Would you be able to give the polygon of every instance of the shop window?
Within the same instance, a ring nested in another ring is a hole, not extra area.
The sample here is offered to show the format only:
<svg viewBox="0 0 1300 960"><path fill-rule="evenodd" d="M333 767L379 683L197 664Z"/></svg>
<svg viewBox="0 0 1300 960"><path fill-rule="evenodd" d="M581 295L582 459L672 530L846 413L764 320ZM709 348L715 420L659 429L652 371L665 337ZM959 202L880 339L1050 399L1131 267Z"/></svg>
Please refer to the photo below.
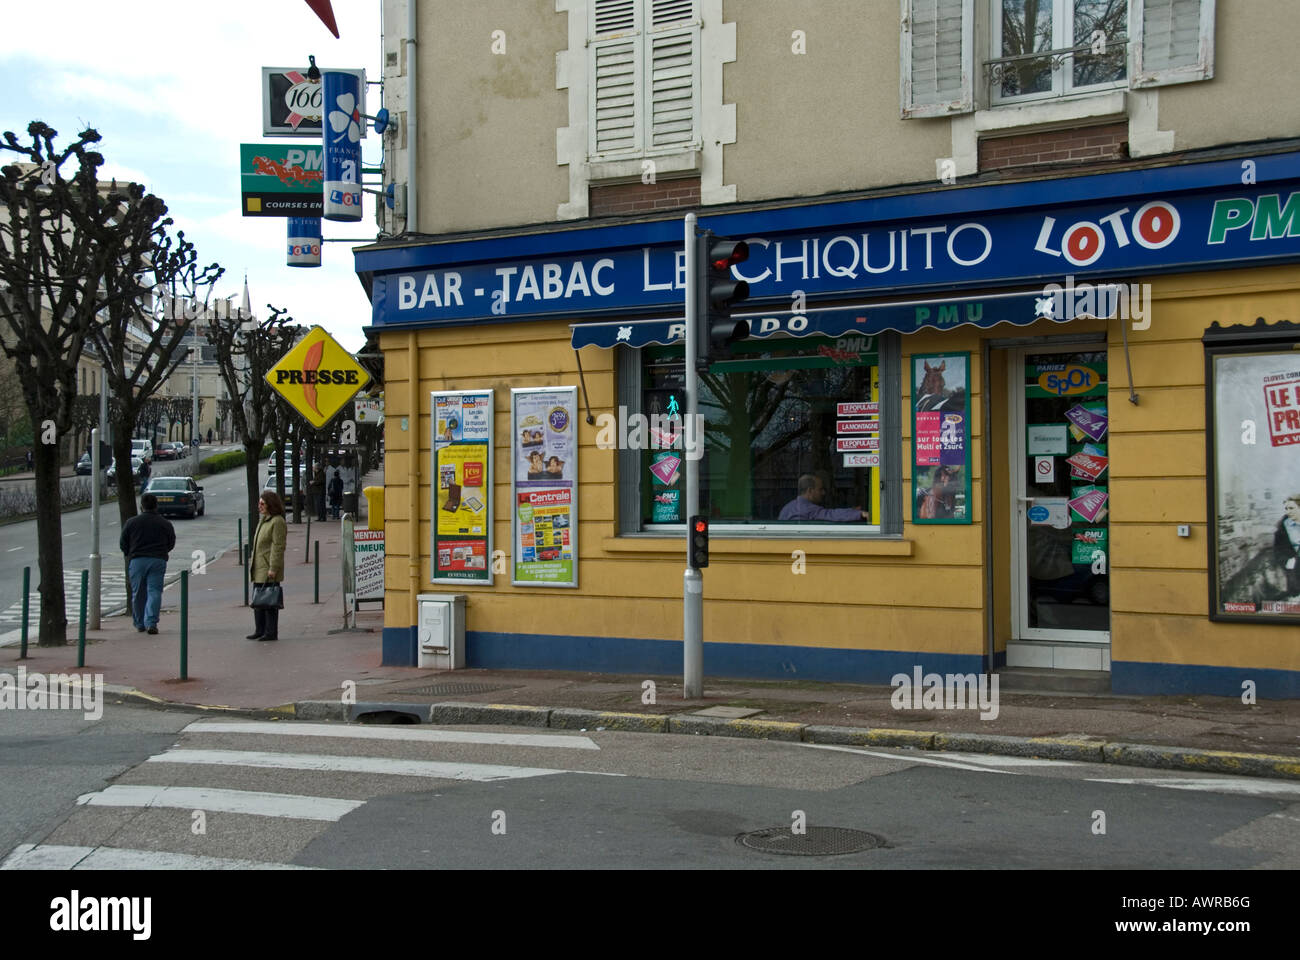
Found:
<svg viewBox="0 0 1300 960"><path fill-rule="evenodd" d="M714 528L736 535L865 535L901 532L899 509L891 497L880 465L899 450L898 412L880 398L900 395L888 386L882 390L882 367L888 384L896 384L896 351L886 346L883 355L893 358L882 365L882 338L852 337L841 339L811 337L748 341L736 346L736 359L714 365L699 378L704 431L699 467L701 511L710 517ZM625 530L657 531L684 522L685 461L691 450L649 449L626 453L619 468L635 475L619 485L627 494L621 509L635 511L636 524L623 524ZM648 421L684 413L684 348L673 346L640 350L635 367L637 387L629 392ZM857 448L855 455L846 455L844 440ZM870 420L879 420L876 430L869 432Z"/></svg>

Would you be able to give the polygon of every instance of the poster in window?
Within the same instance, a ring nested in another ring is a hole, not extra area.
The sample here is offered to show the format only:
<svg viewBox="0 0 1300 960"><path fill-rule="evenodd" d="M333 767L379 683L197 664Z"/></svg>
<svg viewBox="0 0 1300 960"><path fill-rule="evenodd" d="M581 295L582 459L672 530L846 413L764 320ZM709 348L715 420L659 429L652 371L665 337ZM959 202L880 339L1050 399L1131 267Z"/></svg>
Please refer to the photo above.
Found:
<svg viewBox="0 0 1300 960"><path fill-rule="evenodd" d="M432 425L432 583L493 583L492 562L491 455L493 440L493 390L475 391L439 391L431 393Z"/></svg>
<svg viewBox="0 0 1300 960"><path fill-rule="evenodd" d="M966 353L948 353L912 356L913 522L971 524L970 430L967 400L970 355Z"/></svg>
<svg viewBox="0 0 1300 960"><path fill-rule="evenodd" d="M1297 331L1285 345L1271 350L1258 341L1251 346L1212 346L1207 334L1207 399L1210 436L1208 465L1210 502L1210 615L1212 619L1270 623L1300 624L1300 355L1292 346L1300 341L1300 327L1294 324L1276 324Z"/></svg>
<svg viewBox="0 0 1300 960"><path fill-rule="evenodd" d="M577 587L577 387L550 387L511 390L512 527L514 546L512 581L515 585Z"/></svg>

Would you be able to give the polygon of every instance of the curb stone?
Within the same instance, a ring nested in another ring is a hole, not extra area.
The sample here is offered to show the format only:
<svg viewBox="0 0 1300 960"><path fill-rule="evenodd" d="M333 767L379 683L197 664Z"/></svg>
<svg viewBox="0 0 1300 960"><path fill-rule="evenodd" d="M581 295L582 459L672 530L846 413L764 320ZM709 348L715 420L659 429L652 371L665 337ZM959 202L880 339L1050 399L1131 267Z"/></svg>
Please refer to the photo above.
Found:
<svg viewBox="0 0 1300 960"><path fill-rule="evenodd" d="M668 721L667 732L681 734L701 734L800 742L806 724L778 721L750 720L737 720L689 715L672 715Z"/></svg>
<svg viewBox="0 0 1300 960"><path fill-rule="evenodd" d="M1300 779L1300 759L1284 756L1122 743L1108 743L1102 748L1107 763L1163 769L1174 769L1288 779Z"/></svg>
<svg viewBox="0 0 1300 960"><path fill-rule="evenodd" d="M513 705L445 702L431 705L429 722L439 724L481 724L516 725L536 727L547 727L552 708Z"/></svg>
<svg viewBox="0 0 1300 960"><path fill-rule="evenodd" d="M548 726L557 729L575 729L593 731L598 729L637 732L667 733L669 729L669 717L665 715L644 714L624 712L600 711L575 708L556 708L551 710Z"/></svg>
<svg viewBox="0 0 1300 960"><path fill-rule="evenodd" d="M1102 742L1068 738L1040 737L1034 738L966 733L936 733L932 749L944 751L997 754L1010 756L1031 757L1100 763L1105 761Z"/></svg>
<svg viewBox="0 0 1300 960"><path fill-rule="evenodd" d="M817 725L810 725L804 729L804 740L811 743L841 745L901 747L928 750L933 749L935 734L921 731L878 728L863 728Z"/></svg>

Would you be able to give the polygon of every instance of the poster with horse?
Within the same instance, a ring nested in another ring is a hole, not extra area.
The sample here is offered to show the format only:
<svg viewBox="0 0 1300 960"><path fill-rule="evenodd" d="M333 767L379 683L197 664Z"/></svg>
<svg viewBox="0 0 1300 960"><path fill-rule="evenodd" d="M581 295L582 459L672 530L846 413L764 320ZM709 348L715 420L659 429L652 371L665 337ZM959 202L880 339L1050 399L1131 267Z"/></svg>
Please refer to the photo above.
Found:
<svg viewBox="0 0 1300 960"><path fill-rule="evenodd" d="M944 353L912 356L913 523L971 524L970 431L967 406L970 353Z"/></svg>

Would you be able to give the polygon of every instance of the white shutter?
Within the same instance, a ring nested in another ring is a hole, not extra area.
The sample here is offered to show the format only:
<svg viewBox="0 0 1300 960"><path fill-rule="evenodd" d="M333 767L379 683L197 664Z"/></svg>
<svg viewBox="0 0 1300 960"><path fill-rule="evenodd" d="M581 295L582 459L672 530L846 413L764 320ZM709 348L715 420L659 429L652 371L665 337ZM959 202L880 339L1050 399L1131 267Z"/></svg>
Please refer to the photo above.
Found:
<svg viewBox="0 0 1300 960"><path fill-rule="evenodd" d="M642 20L641 16L642 0L592 0L591 10L589 56L589 152L592 157L613 157L639 154L644 148L644 85Z"/></svg>
<svg viewBox="0 0 1300 960"><path fill-rule="evenodd" d="M1213 78L1215 0L1133 0L1132 27L1131 88L1140 88L1203 80Z"/></svg>
<svg viewBox="0 0 1300 960"><path fill-rule="evenodd" d="M693 28L650 35L646 88L649 92L648 150L686 148L698 141L697 126L699 97L698 68L699 31Z"/></svg>
<svg viewBox="0 0 1300 960"><path fill-rule="evenodd" d="M651 0L651 14L650 25L651 29L661 29L667 27L689 24L695 21L695 0Z"/></svg>
<svg viewBox="0 0 1300 960"><path fill-rule="evenodd" d="M900 47L901 83L901 118L932 117L973 111L973 0L901 0L902 12Z"/></svg>

